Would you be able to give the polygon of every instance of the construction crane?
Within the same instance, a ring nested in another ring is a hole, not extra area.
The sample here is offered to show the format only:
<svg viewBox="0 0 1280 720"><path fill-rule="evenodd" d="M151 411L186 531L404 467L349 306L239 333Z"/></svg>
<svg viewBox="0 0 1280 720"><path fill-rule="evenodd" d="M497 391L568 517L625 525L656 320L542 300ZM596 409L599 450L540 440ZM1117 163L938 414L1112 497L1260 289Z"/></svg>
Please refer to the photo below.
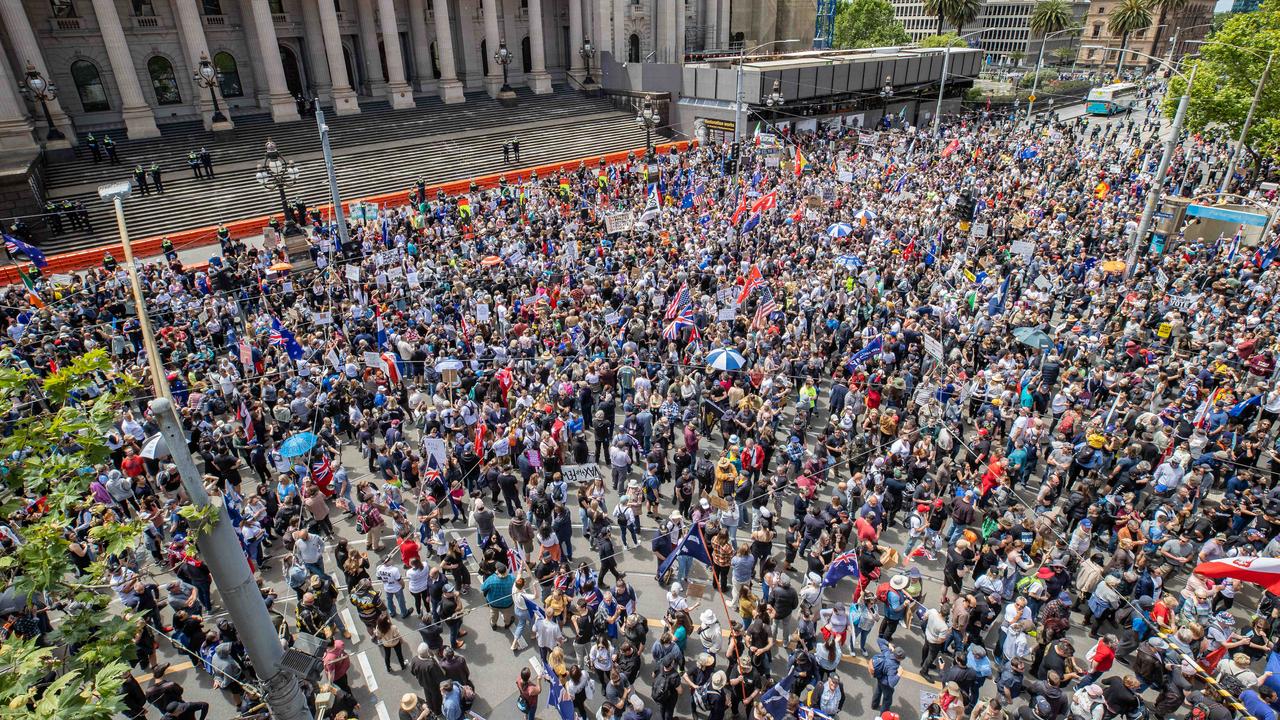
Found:
<svg viewBox="0 0 1280 720"><path fill-rule="evenodd" d="M818 0L816 17L815 34L813 45L813 49L830 49L833 44L835 20L838 4L838 0Z"/></svg>

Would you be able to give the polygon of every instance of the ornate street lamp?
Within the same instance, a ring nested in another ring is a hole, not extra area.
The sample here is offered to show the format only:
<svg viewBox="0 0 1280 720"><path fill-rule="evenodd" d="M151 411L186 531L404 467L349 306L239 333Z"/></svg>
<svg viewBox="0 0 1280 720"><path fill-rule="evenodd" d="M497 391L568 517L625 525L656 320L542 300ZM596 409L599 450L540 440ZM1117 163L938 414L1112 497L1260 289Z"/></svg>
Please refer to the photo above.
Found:
<svg viewBox="0 0 1280 720"><path fill-rule="evenodd" d="M894 88L891 81L891 76L886 76L884 85L878 94L886 100L894 95Z"/></svg>
<svg viewBox="0 0 1280 720"><path fill-rule="evenodd" d="M513 92L508 81L508 69L513 59L512 54L507 47L504 40L501 40L499 48L494 54L495 60L501 65L503 78L503 83L500 92Z"/></svg>
<svg viewBox="0 0 1280 720"><path fill-rule="evenodd" d="M34 99L40 102L47 128L46 141L64 140L66 136L53 123L47 102L53 100L57 97L57 88L50 82L36 69L32 63L28 62L26 66L26 73L24 84Z"/></svg>
<svg viewBox="0 0 1280 720"><path fill-rule="evenodd" d="M194 80L202 88L208 89L213 106L212 123L225 122L226 118L219 106L215 90L215 84L220 81L220 75L210 61L206 53L202 53Z"/></svg>
<svg viewBox="0 0 1280 720"><path fill-rule="evenodd" d="M781 92L780 85L780 81L775 79L773 84L771 93L766 97L765 102L766 106L771 107L775 107L784 104L785 99Z"/></svg>
<svg viewBox="0 0 1280 720"><path fill-rule="evenodd" d="M266 144L266 155L258 164L255 178L264 189L278 191L285 220L284 232L287 236L296 229L289 217L289 210L286 194L286 189L295 185L300 175L301 170L291 160L287 160L280 155L274 142L269 139Z"/></svg>
<svg viewBox="0 0 1280 720"><path fill-rule="evenodd" d="M646 162L652 162L653 157L652 146L652 130L659 124L661 120L660 116L653 107L650 98L646 97L643 102L642 107L635 119L638 126L642 127L646 133Z"/></svg>
<svg viewBox="0 0 1280 720"><path fill-rule="evenodd" d="M595 82L591 77L591 61L596 51L594 47L589 39L584 39L583 44L578 52L585 61L585 72L584 85L589 85Z"/></svg>

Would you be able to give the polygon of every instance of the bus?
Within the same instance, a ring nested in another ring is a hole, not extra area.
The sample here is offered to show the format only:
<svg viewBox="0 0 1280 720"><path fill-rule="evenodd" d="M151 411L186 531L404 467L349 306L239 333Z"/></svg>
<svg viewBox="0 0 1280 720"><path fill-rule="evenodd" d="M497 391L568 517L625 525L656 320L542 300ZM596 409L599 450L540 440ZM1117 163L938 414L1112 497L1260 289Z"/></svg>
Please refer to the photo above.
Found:
<svg viewBox="0 0 1280 720"><path fill-rule="evenodd" d="M1089 114L1107 116L1115 114L1128 112L1135 108L1139 86L1133 83L1115 83L1091 89L1087 95L1085 112Z"/></svg>

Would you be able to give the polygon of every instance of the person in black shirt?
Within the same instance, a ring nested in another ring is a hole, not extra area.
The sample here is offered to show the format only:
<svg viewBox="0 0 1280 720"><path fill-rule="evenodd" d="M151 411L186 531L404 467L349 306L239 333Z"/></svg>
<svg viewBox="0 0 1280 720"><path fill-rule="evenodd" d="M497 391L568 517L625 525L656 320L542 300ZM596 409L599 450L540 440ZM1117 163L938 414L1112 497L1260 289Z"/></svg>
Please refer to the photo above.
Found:
<svg viewBox="0 0 1280 720"><path fill-rule="evenodd" d="M1103 696L1109 715L1125 716L1137 709L1141 703L1136 691L1141 682L1135 677L1131 676L1120 677L1112 676L1101 681L1104 686Z"/></svg>

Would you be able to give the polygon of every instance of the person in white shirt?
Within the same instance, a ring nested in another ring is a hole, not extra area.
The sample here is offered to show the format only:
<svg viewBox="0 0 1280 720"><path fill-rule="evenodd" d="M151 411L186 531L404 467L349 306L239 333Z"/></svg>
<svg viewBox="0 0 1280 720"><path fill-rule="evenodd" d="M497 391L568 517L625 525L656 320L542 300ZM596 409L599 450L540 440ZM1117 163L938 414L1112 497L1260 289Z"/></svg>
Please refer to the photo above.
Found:
<svg viewBox="0 0 1280 720"><path fill-rule="evenodd" d="M403 575L400 569L388 559L383 560L376 570L375 575L378 581L382 583L388 612L392 618L396 618L396 602L398 601L400 609L400 617L404 618L409 616L404 594L404 588Z"/></svg>

